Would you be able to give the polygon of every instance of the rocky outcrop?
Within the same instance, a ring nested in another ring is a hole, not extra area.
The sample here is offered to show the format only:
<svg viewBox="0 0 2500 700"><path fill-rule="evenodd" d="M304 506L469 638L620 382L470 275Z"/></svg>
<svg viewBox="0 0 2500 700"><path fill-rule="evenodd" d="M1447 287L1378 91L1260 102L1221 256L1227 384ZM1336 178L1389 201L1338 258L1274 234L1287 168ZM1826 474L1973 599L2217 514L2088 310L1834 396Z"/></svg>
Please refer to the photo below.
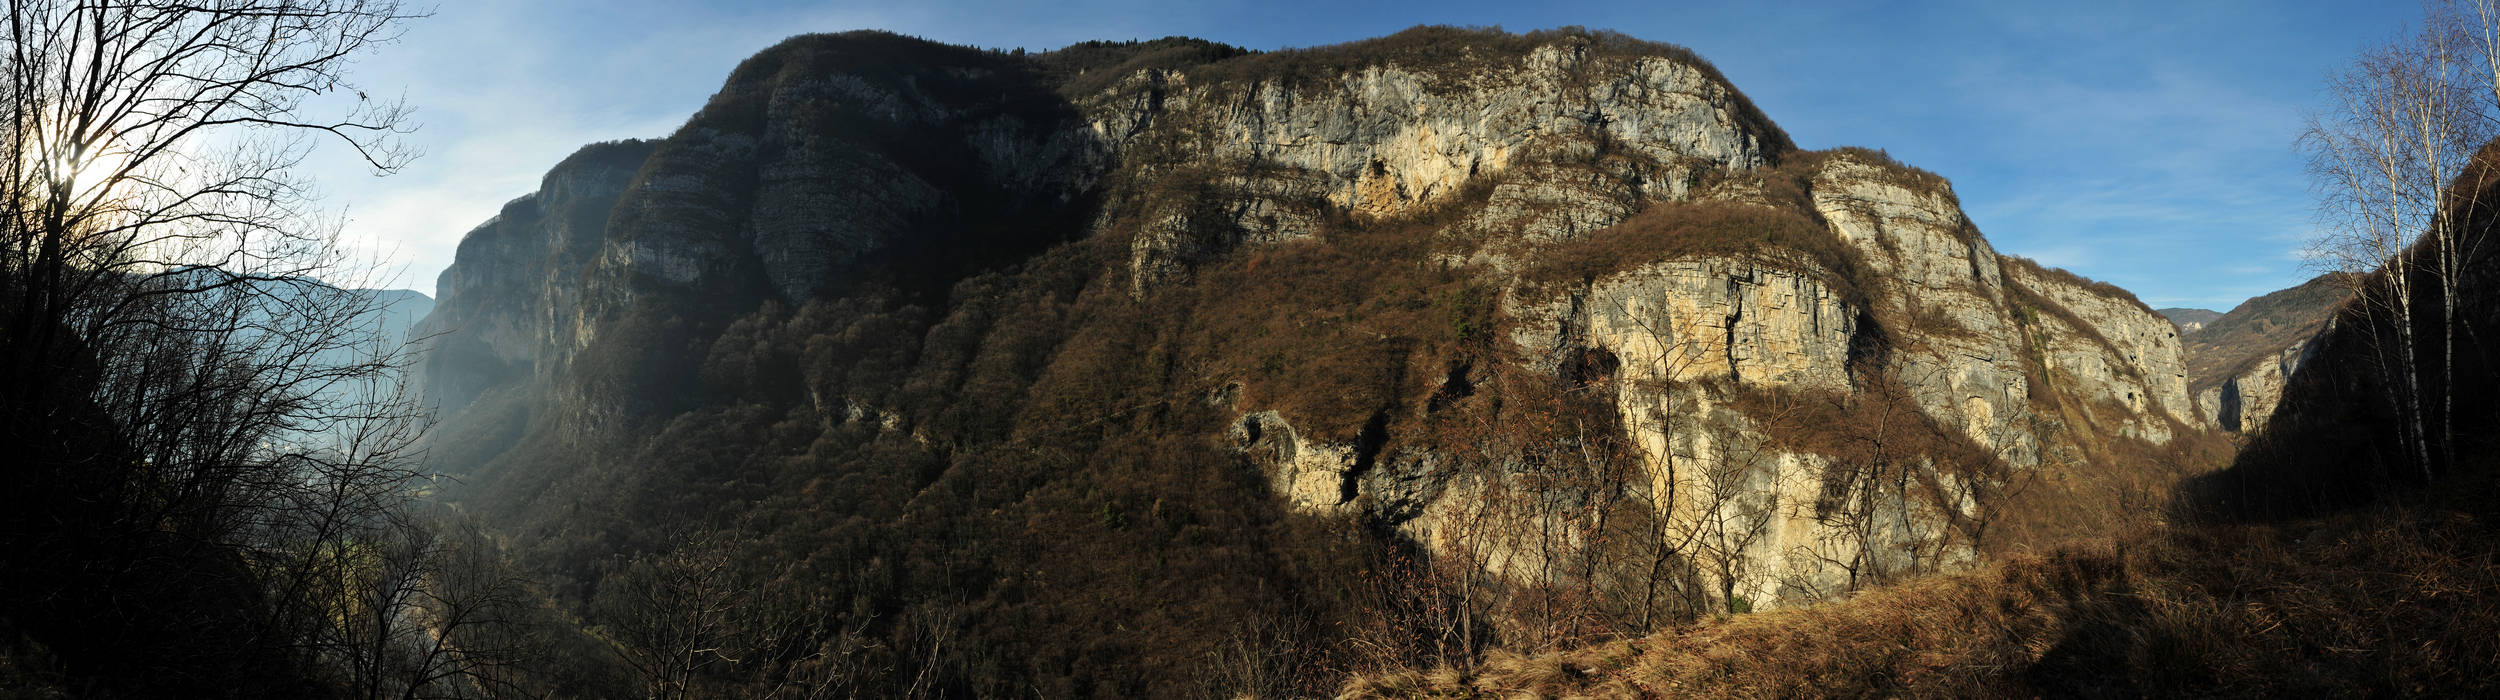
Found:
<svg viewBox="0 0 2500 700"><path fill-rule="evenodd" d="M1639 456L1641 486L1672 523L1738 523L1746 570L1735 588L1743 597L1768 605L1779 599L1782 588L1833 591L1844 587L1816 562L1847 560L1860 552L1890 549L1902 539L1934 538L1933 530L1863 544L1832 538L1815 511L1828 459L1764 439L1764 432L1795 428L1752 417L1733 406L1728 386L1761 390L1847 393L1854 385L1851 351L1859 346L1863 309L1852 308L1833 287L1829 273L1807 263L1776 265L1719 258L1665 261L1608 276L1517 314L1524 320L1512 338L1543 371L1561 374L1574 358L1599 355L1615 375L1613 400L1624 434ZM1416 527L1428 541L1451 525L1427 520ZM1882 508L1896 512L1910 504L1889 498ZM1942 520L1918 518L1931 528Z"/></svg>
<svg viewBox="0 0 2500 700"><path fill-rule="evenodd" d="M1896 325L1887 334L1898 339L1897 375L1929 416L1963 429L1971 440L1995 448L2015 465L2029 467L2037 464L2036 436L2011 428L2028 410L2029 381L2018 352L2024 338L2007 306L2007 280L1998 254L1976 233L1943 179L1849 156L1829 160L1813 177L1812 205L1837 235L1856 250L1885 289L1873 301Z"/></svg>
<svg viewBox="0 0 2500 700"><path fill-rule="evenodd" d="M1126 167L1143 175L1210 166L1226 174L1193 184L1189 192L1150 191L1131 263L1141 287L1172 279L1191 263L1245 243L1306 236L1314 211L1334 211L1369 217L1398 216L1519 167L1569 158L1568 150L1596 145L1613 153L1619 170L1591 178L1522 177L1507 180L1495 198L1557 215L1570 223L1531 222L1525 235L1564 236L1613 224L1651 198L1677 198L1700 172L1758 167L1787 144L1786 137L1757 121L1734 89L1688 58L1600 51L1586 42L1563 42L1535 48L1519 58L1489 58L1452 65L1374 64L1304 82L1260 78L1193 84L1183 71L1147 70L1087 103L1095 107L1092 128ZM1584 188L1555 189L1574 180L1589 180Z"/></svg>
<svg viewBox="0 0 2500 700"><path fill-rule="evenodd" d="M2195 308L2173 307L2156 310L2162 315L2178 325L2183 335L2191 335L2225 315L2221 312Z"/></svg>
<svg viewBox="0 0 2500 700"><path fill-rule="evenodd" d="M1675 256L1557 288L1520 282L1511 292L1512 341L1535 373L1564 376L1592 357L1602 358L1625 439L1635 446L1657 508L1682 522L1750 522L1735 592L1757 605L1818 598L1848 588L1853 569L1899 571L1969 562L1977 554L1951 530L1957 518L1976 517L1975 489L1961 483L1942 488L1956 498L1889 491L1859 514L1885 526L1847 533L1828 508L1834 474L1847 471L1828 442L1764 438L1825 430L1785 416L1747 415L1741 395L1853 395L1880 383L1902 388L1924 422L1957 434L1955 459L1988 458L2017 473L2046 468L2044 455L2128 438L2159 446L2199 424L2186 388L2175 326L2122 292L1996 254L1961 213L1943 181L1865 156L1842 154L1820 161L1806 179L1815 211L1864 267L1855 280L1802 254ZM1426 497L1421 503L1364 490L1373 480L1349 479L1358 451L1343 443L1311 447L1289 455L1253 451L1295 503L1316 512L1338 512L1359 501L1418 516L1404 527L1421 541L1446 540L1487 486L1463 482L1402 493ZM1950 485L1970 474L1917 456L1926 479ZM1695 195L1746 201L1747 191L1711 191ZM1268 411L1254 417L1271 431L1287 419ZM1572 234L1531 229L1521 239L1569 238ZM1723 493L1730 481L1750 484L1740 496ZM1516 551L1494 559L1517 561L1530 555ZM1867 429L1913 431L1902 424Z"/></svg>
<svg viewBox="0 0 2500 700"><path fill-rule="evenodd" d="M2357 281L2351 276L2329 272L2293 287L2249 299L2184 336L2191 384L2207 424L2229 433L2248 433L2262 427L2279 402L2294 373L2314 354L2317 339L2331 331L2331 313L2348 298Z"/></svg>
<svg viewBox="0 0 2500 700"><path fill-rule="evenodd" d="M2032 266L2017 266L2014 281L2033 295L2029 309L2040 317L2039 326L2056 330L2035 342L2051 372L2050 379L2069 384L2059 388L2087 405L2115 405L2117 410L2095 418L2097 422L2116 426L2119 437L2140 437L2156 443L2169 441L2173 428L2200 425L2188 396L2177 327L2131 298L2121 298L2059 275L2046 274Z"/></svg>
<svg viewBox="0 0 2500 700"><path fill-rule="evenodd" d="M1348 505L1357 489L1358 465L1364 460L1354 445L1307 443L1295 434L1293 427L1275 411L1261 411L1244 416L1232 426L1229 436L1244 453L1267 467L1273 488L1295 506L1306 510L1332 510Z"/></svg>
<svg viewBox="0 0 2500 700"><path fill-rule="evenodd" d="M495 216L462 237L455 263L437 276L438 303L420 324L418 336L433 338L424 359L421 387L442 411L455 412L485 390L517 380L544 381L563 365L578 346L581 289L577 281L601 248L610 212L656 144L644 141L626 141L587 146L553 167L542 179L539 191L511 201Z"/></svg>
<svg viewBox="0 0 2500 700"><path fill-rule="evenodd" d="M1527 493L1551 513L1629 498L1667 523L1717 523L1720 593L1765 605L1827 596L1884 573L1970 562L1992 482L2071 464L2050 456L2120 439L2162 444L2195 424L2174 326L2120 291L1998 255L1964 214L1946 181L1869 151L1801 153L1708 65L1675 49L1565 32L1522 47L1508 34L1432 53L1367 55L1363 47L1227 59L1210 65L1087 66L1100 88L1063 95L1021 58L872 35L797 38L746 62L704 111L666 140L589 148L465 239L431 327L446 332L428 380L446 408L515 381L551 386L549 415L660 415L697 380L684 364L634 359L699 352L729 317L764 305L826 303L861 285L975 318L1011 288L950 285L994 266L1107 267L1134 305L1178 298L1204 267L1373 227L1413 226L1428 240L1411 263L1489 291L1502 332L1473 352L1515 366L1445 363L1419 373L1446 377L1428 392L1390 392L1389 405L1322 417L1225 393L1221 444L1262 475L1286 508L1315 516L1368 518L1433 546L1481 534L1479 508L1497 493ZM1606 442L1624 444L1640 476L1618 491L1551 487L1523 451L1460 450L1415 428L1501 372L1539 377L1604 404ZM1808 240L1672 232L1645 248L1590 249L1646 213L1679 207L1775 213L1810 229ZM809 386L806 398L828 430L872 425L934 450L958 444L962 426ZM1266 381L1222 362L1184 363L1225 349L1161 346L1133 371L1216 375L1161 379L1193 387ZM1060 368L1051 347L962 350L967 365ZM1496 544L1503 575L1531 576L1555 551ZM1131 322L1168 345L1205 319L1138 314ZM907 383L949 405L988 400L945 375ZM1027 310L1087 302L1085 276L1072 273ZM790 353L833 364L863 332L847 331ZM1379 335L1395 372L1443 357ZM1105 243L1105 254L1041 252L1070 237ZM1613 258L1572 274L1542 272L1571 256ZM966 341L942 325L924 331L932 345ZM1093 383L1157 381L1100 375Z"/></svg>
<svg viewBox="0 0 2500 700"><path fill-rule="evenodd" d="M2296 372L2314 357L2318 338L2331 330L2331 324L2317 335L2271 355L2262 357L2251 367L2199 392L2197 398L2200 407L2219 429L2233 433L2250 433L2263 426L2284 397L2286 387Z"/></svg>

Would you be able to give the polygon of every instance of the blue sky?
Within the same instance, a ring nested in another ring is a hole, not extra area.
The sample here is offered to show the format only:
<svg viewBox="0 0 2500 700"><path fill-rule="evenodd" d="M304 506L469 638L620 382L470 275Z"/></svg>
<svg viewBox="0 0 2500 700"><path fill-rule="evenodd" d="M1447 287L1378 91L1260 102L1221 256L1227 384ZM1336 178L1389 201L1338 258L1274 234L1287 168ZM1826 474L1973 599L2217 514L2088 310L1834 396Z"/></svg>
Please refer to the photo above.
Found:
<svg viewBox="0 0 2500 700"><path fill-rule="evenodd" d="M791 2L561 1L446 4L355 68L361 86L375 95L404 93L424 126L410 140L427 154L397 176L373 179L329 149L312 164L334 204L346 208L352 237L398 264L402 284L428 293L461 235L509 200L533 190L544 170L585 142L665 135L697 109L739 60L791 34L876 27L953 43L1040 50L1084 40L1197 36L1258 49L1324 45L1386 34L1417 24L1498 25L1515 31L1576 24L1689 46L1714 63L1804 147L1868 146L1950 178L1969 213L1997 248L2127 287L2152 305L2221 309L2309 277L2298 252L2314 228L2309 185L2293 143L2307 111L2323 106L2322 78L2361 47L2400 35L2421 13L2405 2L1935 2L1730 3L1316 2Z"/></svg>

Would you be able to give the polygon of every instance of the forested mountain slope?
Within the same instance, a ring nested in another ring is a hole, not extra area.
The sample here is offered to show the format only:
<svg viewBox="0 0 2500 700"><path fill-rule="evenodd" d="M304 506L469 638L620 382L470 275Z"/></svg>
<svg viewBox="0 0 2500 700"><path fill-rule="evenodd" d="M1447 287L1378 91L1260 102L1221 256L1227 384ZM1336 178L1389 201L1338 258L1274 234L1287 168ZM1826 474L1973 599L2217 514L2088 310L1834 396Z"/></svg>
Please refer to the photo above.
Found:
<svg viewBox="0 0 2500 700"><path fill-rule="evenodd" d="M1174 695L1189 692L1330 692L1342 672L1641 634L1707 614L1794 605L2149 516L2171 471L2220 457L2190 394L2175 326L2121 290L1994 252L1941 178L1868 150L1802 151L1709 65L1681 48L1581 30L1533 33L1421 28L1362 43L1260 54L1184 38L1008 55L871 32L795 37L746 61L704 109L666 139L587 146L465 238L428 320L427 392L445 417L430 446L438 467L464 477L448 496L503 530L601 636L642 659L641 630L661 624L724 651L643 681L734 694L791 684L866 693Z"/></svg>

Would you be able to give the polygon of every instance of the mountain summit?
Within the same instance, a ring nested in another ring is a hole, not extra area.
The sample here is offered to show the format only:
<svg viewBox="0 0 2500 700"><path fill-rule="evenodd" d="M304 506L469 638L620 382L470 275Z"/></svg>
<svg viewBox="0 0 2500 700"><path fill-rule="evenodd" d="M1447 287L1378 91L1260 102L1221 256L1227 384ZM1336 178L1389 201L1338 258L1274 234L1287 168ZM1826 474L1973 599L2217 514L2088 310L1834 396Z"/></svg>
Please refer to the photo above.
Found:
<svg viewBox="0 0 2500 700"><path fill-rule="evenodd" d="M439 283L426 391L446 415L432 454L468 482L453 496L520 540L593 624L622 625L640 611L603 582L657 576L688 555L718 556L756 602L706 628L746 654L702 682L759 689L809 674L838 674L856 692L1180 694L1195 691L1325 692L1342 669L1657 628L1699 616L1819 601L1909 574L1962 567L1993 552L2146 518L2147 471L2195 461L2216 443L2188 385L2177 327L2122 290L1994 251L1941 177L1862 148L1804 152L1707 63L1682 48L1581 29L1524 34L1428 27L1352 44L1263 54L1191 39L1086 44L1030 55L947 46L875 31L795 37L742 63L706 107L666 139L587 146L465 238Z"/></svg>

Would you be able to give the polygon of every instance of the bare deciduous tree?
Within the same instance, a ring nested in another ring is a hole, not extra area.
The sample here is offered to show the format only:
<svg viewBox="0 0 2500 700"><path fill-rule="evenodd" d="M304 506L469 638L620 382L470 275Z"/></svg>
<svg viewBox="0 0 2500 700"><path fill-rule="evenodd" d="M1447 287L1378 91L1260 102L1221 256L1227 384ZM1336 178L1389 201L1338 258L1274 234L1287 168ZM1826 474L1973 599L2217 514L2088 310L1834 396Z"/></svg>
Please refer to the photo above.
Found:
<svg viewBox="0 0 2500 700"><path fill-rule="evenodd" d="M2328 226L2308 250L2314 265L2351 273L2359 309L2393 332L2388 338L2371 337L2388 407L2397 420L2398 442L2425 480L2442 470L2454 438L2447 387L2453 382L2457 291L2466 254L2458 213L2478 203L2454 201L2480 192L2450 192L2447 187L2500 128L2500 13L2489 0L2431 3L2424 25L2412 36L2367 50L2327 81L2335 101L2327 112L2312 116L2301 140L2320 201L2320 218ZM2425 328L2435 329L2434 337L2417 337Z"/></svg>
<svg viewBox="0 0 2500 700"><path fill-rule="evenodd" d="M665 553L634 558L604 577L594 608L602 623L597 631L612 643L617 653L643 681L649 698L675 698L697 695L703 674L721 664L736 664L744 648L736 638L742 630L739 618L747 612L750 590L728 558L726 542L708 533L684 539Z"/></svg>
<svg viewBox="0 0 2500 700"><path fill-rule="evenodd" d="M1665 399L1668 403L1623 410L1624 428L1648 459L1645 481L1636 492L1646 495L1648 513L1636 521L1644 526L1627 548L1642 561L1636 612L1638 631L1646 631L1710 608L1706 594L1689 571L1694 568L1696 545L1706 531L1692 514L1723 507L1726 493L1694 488L1705 482L1699 456L1680 452L1677 443L1704 429L1689 422L1689 413L1672 404L1681 384L1705 373L1705 368L1726 358L1725 348L1712 348L1701 339L1725 336L1724 329L1707 326L1701 317L1635 309L1627 299L1616 311L1634 324L1634 342L1645 347L1625 350L1630 368L1610 374L1605 390L1619 398L1628 390Z"/></svg>
<svg viewBox="0 0 2500 700"><path fill-rule="evenodd" d="M301 692L344 676L365 677L344 639L357 635L353 592L339 582L400 576L398 516L409 495L422 414L397 386L407 349L372 325L381 298L352 291L374 268L350 257L296 167L316 143L344 145L384 173L406 162L407 111L396 102L367 99L343 73L352 59L393 38L410 15L388 0L239 0L199 3L11 1L0 57L0 299L0 440L25 457L0 508L0 592L13 620L50 638L55 649L148 694L206 688L222 693ZM112 648L124 638L144 639L147 648Z"/></svg>

